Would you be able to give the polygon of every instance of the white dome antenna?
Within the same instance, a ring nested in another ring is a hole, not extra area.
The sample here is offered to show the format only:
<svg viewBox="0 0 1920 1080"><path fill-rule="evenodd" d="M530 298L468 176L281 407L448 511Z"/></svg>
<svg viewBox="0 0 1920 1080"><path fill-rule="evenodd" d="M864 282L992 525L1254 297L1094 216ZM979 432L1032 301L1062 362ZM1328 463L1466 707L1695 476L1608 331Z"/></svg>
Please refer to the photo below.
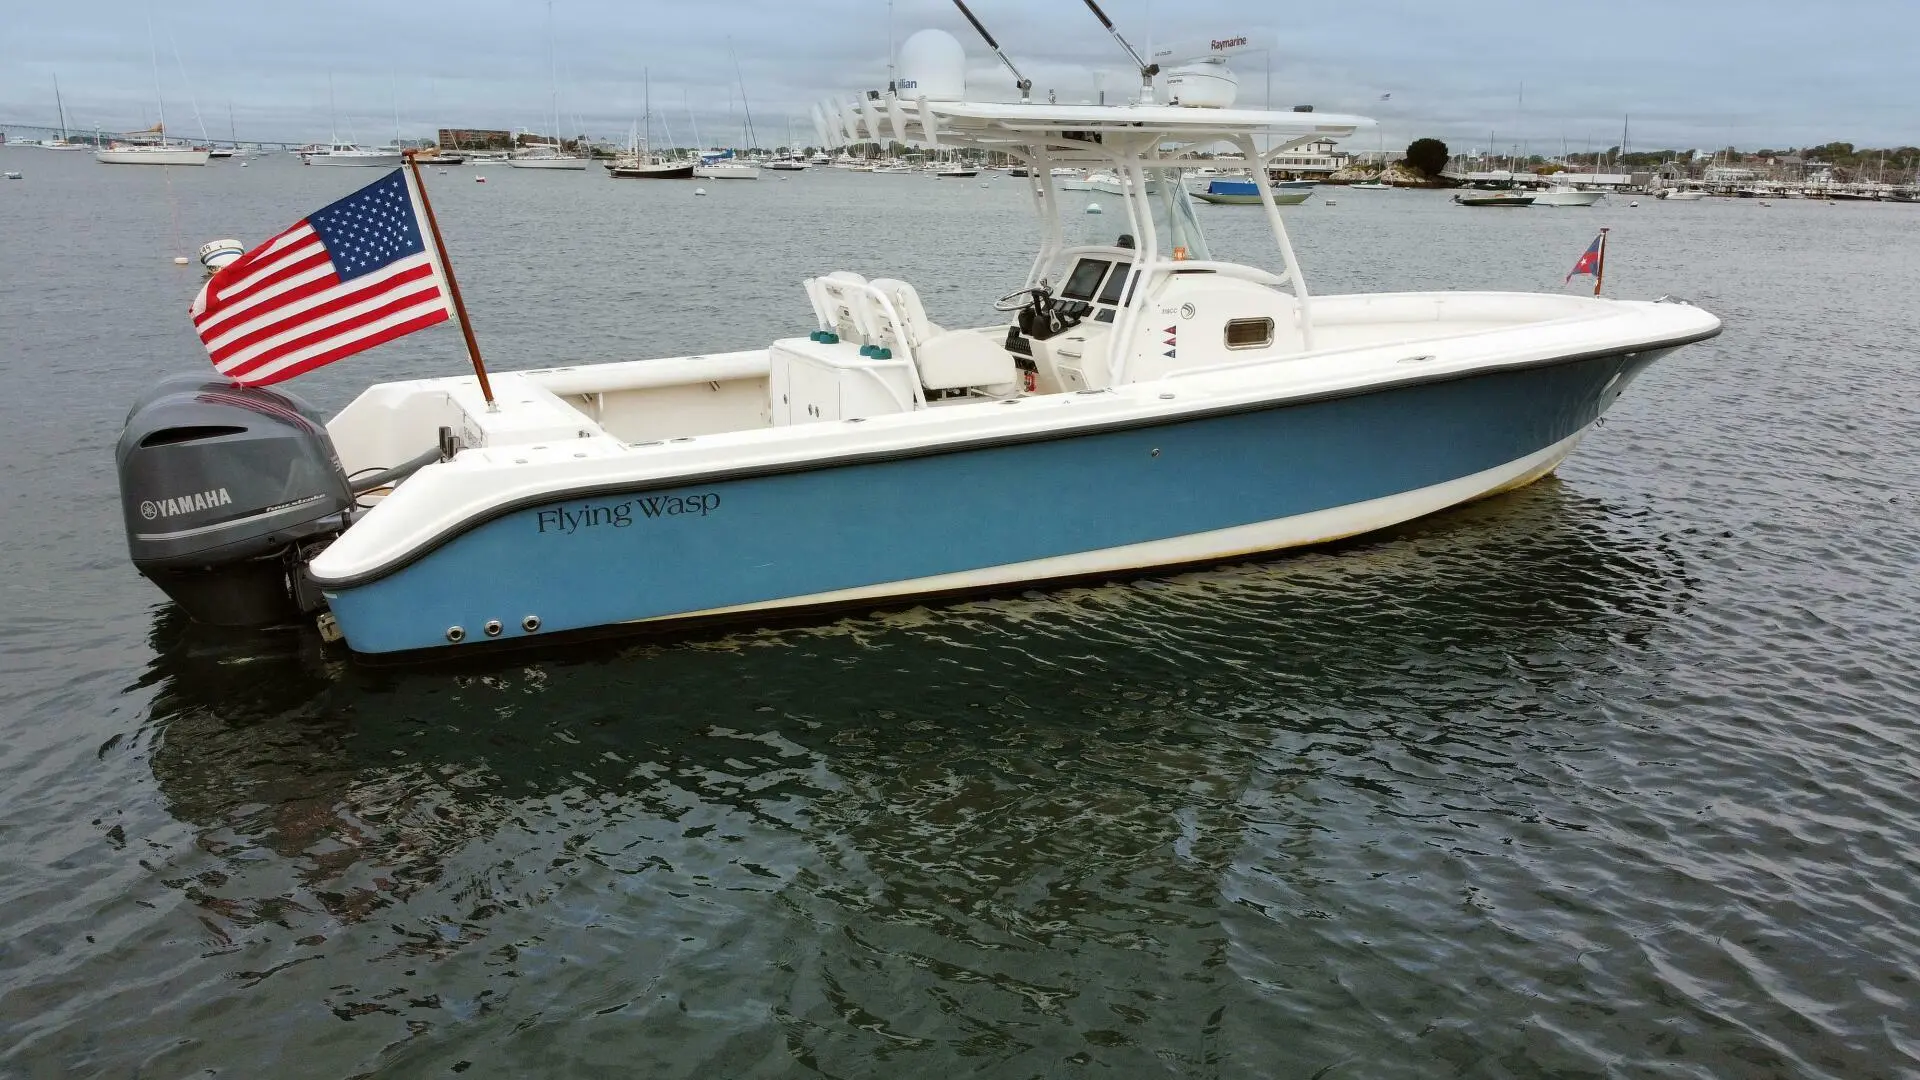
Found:
<svg viewBox="0 0 1920 1080"><path fill-rule="evenodd" d="M936 101L965 101L965 52L959 41L947 32L936 29L923 29L910 36L899 50L900 76L896 83L898 95L903 98L924 98Z"/></svg>
<svg viewBox="0 0 1920 1080"><path fill-rule="evenodd" d="M1178 42L1154 50L1154 59L1166 65L1166 84L1171 104L1203 108L1227 108L1232 106L1237 95L1238 78L1227 65L1228 57L1256 49L1247 35L1230 35L1225 37Z"/></svg>

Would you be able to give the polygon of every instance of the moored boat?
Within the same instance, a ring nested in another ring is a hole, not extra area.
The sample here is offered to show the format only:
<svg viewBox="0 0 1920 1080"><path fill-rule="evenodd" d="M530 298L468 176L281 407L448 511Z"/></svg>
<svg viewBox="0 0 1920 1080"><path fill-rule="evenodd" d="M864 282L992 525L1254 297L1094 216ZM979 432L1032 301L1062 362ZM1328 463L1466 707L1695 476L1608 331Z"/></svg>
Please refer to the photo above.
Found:
<svg viewBox="0 0 1920 1080"><path fill-rule="evenodd" d="M1605 192L1582 190L1563 183L1541 190L1529 192L1533 200L1533 205L1559 207L1590 207L1595 205L1605 197Z"/></svg>
<svg viewBox="0 0 1920 1080"><path fill-rule="evenodd" d="M759 168L755 165L735 157L732 150L703 154L698 164L693 167L691 175L695 178L721 180L754 180L759 178Z"/></svg>
<svg viewBox="0 0 1920 1080"><path fill-rule="evenodd" d="M60 134L58 138L42 140L39 145L44 149L60 151L77 151L89 149L88 144L70 141L63 101L60 92L57 73L53 77L53 86L57 112L59 118Z"/></svg>
<svg viewBox="0 0 1920 1080"><path fill-rule="evenodd" d="M476 649L590 632L878 604L1231 559L1364 533L1529 483L1556 469L1642 371L1674 348L1718 334L1719 319L1687 304L1496 292L1310 295L1270 188L1255 185L1277 244L1277 269L1214 259L1181 179L1226 143L1263 174L1270 158L1295 142L1351 133L1371 123L1359 117L1168 105L1079 106L965 101L957 65L906 72L919 96L835 107L823 145L898 141L1002 155L1027 163L1041 241L1028 276L996 305L1003 315L975 328L933 323L912 284L839 270L804 282L813 327L754 350L494 373L489 396L473 375L375 384L328 422L290 396L193 377L156 388L131 412L120 446L123 511L136 564L199 620L243 623L306 616L363 655ZM1121 168L1129 231L1110 242L1065 240L1051 167L1064 165ZM954 39L926 30L941 56L962 53Z"/></svg>
<svg viewBox="0 0 1920 1080"><path fill-rule="evenodd" d="M696 166L692 161L664 159L651 155L646 158L624 161L609 166L609 173L613 178L636 179L657 179L668 180L693 178Z"/></svg>
<svg viewBox="0 0 1920 1080"><path fill-rule="evenodd" d="M643 74L644 104L642 118L633 124L627 152L605 164L611 177L617 179L642 179L671 180L693 178L696 163L692 159L668 156L651 151L650 72Z"/></svg>
<svg viewBox="0 0 1920 1080"><path fill-rule="evenodd" d="M1262 203L1263 199L1254 180L1243 178L1215 178L1210 180L1206 189L1191 193L1197 198L1209 203L1232 205L1250 205ZM1271 198L1275 205L1285 206L1302 204L1313 194L1313 186L1285 188L1278 184L1270 186Z"/></svg>
<svg viewBox="0 0 1920 1080"><path fill-rule="evenodd" d="M205 149L170 143L140 144L116 143L95 150L96 162L113 164L204 166L209 162L209 152Z"/></svg>
<svg viewBox="0 0 1920 1080"><path fill-rule="evenodd" d="M506 162L509 167L516 169L582 171L588 167L588 158L565 152L558 147L550 145L537 145L512 153Z"/></svg>
<svg viewBox="0 0 1920 1080"><path fill-rule="evenodd" d="M372 149L351 143L333 142L320 151L303 155L303 162L313 166L385 168L394 168L401 164L404 155L398 150Z"/></svg>
<svg viewBox="0 0 1920 1080"><path fill-rule="evenodd" d="M1534 196L1512 191L1475 191L1456 194L1452 200L1459 205L1474 207L1489 207L1524 208L1532 205L1535 200Z"/></svg>

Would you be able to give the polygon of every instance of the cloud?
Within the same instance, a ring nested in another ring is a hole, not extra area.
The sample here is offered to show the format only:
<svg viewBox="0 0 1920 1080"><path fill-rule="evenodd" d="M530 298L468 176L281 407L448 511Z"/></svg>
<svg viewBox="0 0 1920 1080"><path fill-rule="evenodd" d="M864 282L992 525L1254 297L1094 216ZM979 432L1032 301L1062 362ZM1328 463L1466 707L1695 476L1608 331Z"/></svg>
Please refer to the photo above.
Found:
<svg viewBox="0 0 1920 1080"><path fill-rule="evenodd" d="M206 0L91 0L77 5L17 5L0 48L0 117L19 122L51 122L55 73L75 127L139 128L155 115L155 64L173 130L225 133L229 105L240 136L305 141L338 128L365 141L385 141L398 111L402 133L420 136L439 126L550 128L556 81L564 127L617 138L641 112L649 80L653 111L684 143L696 121L708 143L740 141L742 86L763 144L784 141L788 116L803 142L812 138L807 109L818 99L884 84L889 26L886 0L734 0L720 4L639 5L611 0L558 0L551 8L538 0L362 0L246 7ZM1634 146L1794 145L1840 138L1865 145L1920 141L1909 125L1905 51L1920 35L1920 8L1905 0L1855 0L1844 19L1825 9L1770 0L1616 1L1602 7L1502 0L1450 6L1405 0L1281 9L1248 0L1190 0L1180 5L1116 0L1104 6L1136 47L1177 37L1244 33L1273 47L1237 62L1244 99L1377 115L1390 144L1432 133L1459 147L1525 144L1535 151L1614 145L1631 114ZM1037 86L1070 101L1125 94L1135 82L1122 52L1076 0L974 0L971 6ZM946 0L897 0L892 9L897 38L929 24L954 32L968 47L970 93L1010 98L1011 79Z"/></svg>

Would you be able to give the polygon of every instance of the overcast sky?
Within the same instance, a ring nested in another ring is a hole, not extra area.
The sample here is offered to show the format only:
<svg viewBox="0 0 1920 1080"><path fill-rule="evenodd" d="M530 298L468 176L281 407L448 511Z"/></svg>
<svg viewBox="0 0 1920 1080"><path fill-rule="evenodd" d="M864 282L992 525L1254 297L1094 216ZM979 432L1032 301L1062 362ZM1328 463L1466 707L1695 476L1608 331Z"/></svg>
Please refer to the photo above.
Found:
<svg viewBox="0 0 1920 1080"><path fill-rule="evenodd" d="M1805 145L1837 139L1863 145L1920 144L1920 85L1910 68L1920 36L1920 4L1912 0L1847 0L1843 4L1744 0L1612 0L1577 5L1544 0L1390 0L1281 4L1266 0L1105 0L1104 8L1137 47L1152 41L1245 34L1274 48L1236 61L1243 103L1273 102L1374 115L1394 148L1421 134L1443 137L1456 151L1524 143L1535 153L1616 145L1629 114L1634 148ZM158 51L160 89L171 131L225 136L231 106L240 138L304 140L328 135L330 75L339 134L372 143L392 138L396 100L404 136L426 136L437 126L550 129L548 4L538 0L292 0L256 5L219 0L19 0L0 25L0 122L52 123L56 73L72 126L127 130L153 121L156 100L150 42ZM798 142L815 141L806 110L815 100L885 83L887 0L708 0L672 4L627 0L554 0L553 21L563 128L619 138L642 109L642 71L650 69L653 112L686 144L690 103L706 143L739 142L741 82L762 146L784 143L789 116ZM1052 87L1064 102L1132 86L1124 56L1078 0L971 0L971 6L1042 92ZM953 31L968 48L970 96L1010 97L1010 79L947 0L896 0L893 19L899 39L926 25Z"/></svg>

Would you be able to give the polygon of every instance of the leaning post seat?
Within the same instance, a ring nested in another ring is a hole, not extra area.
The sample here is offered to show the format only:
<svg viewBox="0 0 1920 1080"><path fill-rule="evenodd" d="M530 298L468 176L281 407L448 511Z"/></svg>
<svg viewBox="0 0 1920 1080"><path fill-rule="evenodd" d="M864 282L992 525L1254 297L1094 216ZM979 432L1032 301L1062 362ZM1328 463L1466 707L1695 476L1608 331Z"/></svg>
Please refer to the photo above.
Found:
<svg viewBox="0 0 1920 1080"><path fill-rule="evenodd" d="M860 274L849 271L836 271L823 276L805 279L803 285L813 306L819 329L834 334L843 340L864 344L870 343L873 330L868 301L866 279Z"/></svg>
<svg viewBox="0 0 1920 1080"><path fill-rule="evenodd" d="M914 287L903 280L883 278L873 280L866 286L888 302L870 307L878 319L879 344L914 357L921 385L929 391L976 389L995 394L1017 389L1018 373L1013 356L1006 350L1000 327L984 330L947 330L930 321Z"/></svg>

